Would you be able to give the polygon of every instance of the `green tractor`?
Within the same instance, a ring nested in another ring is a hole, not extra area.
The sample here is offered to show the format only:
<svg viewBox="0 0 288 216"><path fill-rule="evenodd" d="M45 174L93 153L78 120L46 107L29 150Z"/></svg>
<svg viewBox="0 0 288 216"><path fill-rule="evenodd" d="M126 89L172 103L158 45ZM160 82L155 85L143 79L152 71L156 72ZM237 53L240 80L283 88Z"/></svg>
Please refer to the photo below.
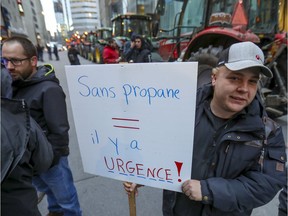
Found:
<svg viewBox="0 0 288 216"><path fill-rule="evenodd" d="M155 35L152 30L153 28L153 24L152 15L144 14L140 14L129 13L125 14L121 14L111 19L112 23L112 36L117 39L121 41L124 46L125 42L130 41L130 39L133 33L136 34L141 35L144 39L148 48L150 49L152 56L152 61L158 61L156 62L162 61L162 59L158 53L158 42L157 42L152 39L156 36ZM120 54L121 52L123 50L120 50Z"/></svg>
<svg viewBox="0 0 288 216"><path fill-rule="evenodd" d="M83 57L98 64L99 64L103 63L102 54L103 48L107 43L107 39L111 37L112 37L112 29L108 27L101 27L103 28L99 28L95 31L85 32L81 37L81 43L79 48L80 54Z"/></svg>

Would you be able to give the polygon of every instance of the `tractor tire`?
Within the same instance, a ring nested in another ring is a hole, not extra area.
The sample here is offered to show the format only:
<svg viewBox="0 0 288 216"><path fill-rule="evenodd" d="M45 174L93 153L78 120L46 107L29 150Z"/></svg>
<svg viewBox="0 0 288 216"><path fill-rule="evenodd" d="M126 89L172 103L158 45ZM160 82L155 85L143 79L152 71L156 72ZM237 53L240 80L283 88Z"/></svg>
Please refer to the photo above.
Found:
<svg viewBox="0 0 288 216"><path fill-rule="evenodd" d="M95 47L95 49L93 57L93 61L97 64L101 64L105 63L103 61L103 51L104 47L100 44L96 44Z"/></svg>
<svg viewBox="0 0 288 216"><path fill-rule="evenodd" d="M87 58L88 60L93 62L94 60L93 61L94 56L93 58L94 53L94 49L93 51L92 48L91 49L88 53L88 57Z"/></svg>
<svg viewBox="0 0 288 216"><path fill-rule="evenodd" d="M197 61L198 63L198 73L197 88L201 87L201 86L210 82L211 82L211 79L212 69L217 66L218 58L218 56L219 52L223 49L219 48L213 48L214 52L212 53L208 51L212 48L208 48L206 49L202 49L195 53L191 54L191 57L187 60L190 61ZM218 50L218 52L215 52L215 50Z"/></svg>

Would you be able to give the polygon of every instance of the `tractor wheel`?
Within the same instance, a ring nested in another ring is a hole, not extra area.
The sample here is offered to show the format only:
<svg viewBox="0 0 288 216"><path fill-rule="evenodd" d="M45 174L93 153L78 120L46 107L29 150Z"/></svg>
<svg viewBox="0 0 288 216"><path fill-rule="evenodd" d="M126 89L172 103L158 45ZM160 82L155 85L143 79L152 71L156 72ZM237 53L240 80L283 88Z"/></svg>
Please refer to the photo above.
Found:
<svg viewBox="0 0 288 216"><path fill-rule="evenodd" d="M88 59L87 57L88 60L93 62L94 60L93 61L94 56L93 58L94 53L93 55L94 51L91 49L88 53Z"/></svg>
<svg viewBox="0 0 288 216"><path fill-rule="evenodd" d="M210 49L208 48L206 49L202 49L197 52L192 54L188 61L197 61L198 63L198 73L197 88L201 87L201 86L210 82L211 80L211 76L212 70L215 66L216 67L218 60L218 56L219 52L223 49L218 49L218 52L213 54L208 52ZM213 48L214 51L217 48Z"/></svg>
<svg viewBox="0 0 288 216"><path fill-rule="evenodd" d="M103 55L102 57L103 53L103 46L100 44L96 44L95 47L95 51L93 57L95 63L98 64L103 64Z"/></svg>

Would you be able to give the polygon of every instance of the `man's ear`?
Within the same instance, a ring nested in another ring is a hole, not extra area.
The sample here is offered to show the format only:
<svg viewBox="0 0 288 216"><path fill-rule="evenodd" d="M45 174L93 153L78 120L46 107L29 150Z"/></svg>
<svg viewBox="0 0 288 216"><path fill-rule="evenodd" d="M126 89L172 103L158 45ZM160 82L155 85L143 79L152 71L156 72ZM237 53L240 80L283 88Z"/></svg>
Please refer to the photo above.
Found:
<svg viewBox="0 0 288 216"><path fill-rule="evenodd" d="M32 66L36 66L35 67L37 66L37 62L38 60L36 56L34 56L31 58L31 62Z"/></svg>

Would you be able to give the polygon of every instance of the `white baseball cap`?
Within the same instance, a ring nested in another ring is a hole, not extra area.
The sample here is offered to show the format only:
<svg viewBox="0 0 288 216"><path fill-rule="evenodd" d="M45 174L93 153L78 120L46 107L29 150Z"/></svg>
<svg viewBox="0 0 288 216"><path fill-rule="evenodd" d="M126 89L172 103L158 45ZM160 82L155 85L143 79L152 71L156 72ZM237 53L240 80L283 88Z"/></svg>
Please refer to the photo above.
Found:
<svg viewBox="0 0 288 216"><path fill-rule="evenodd" d="M266 76L272 79L273 75L270 69L264 65L264 55L262 51L258 46L251 42L240 42L238 43L232 44L230 47L222 51L219 58L218 65L219 66L225 65L229 70L234 71L255 67L259 67L261 69L261 73Z"/></svg>

